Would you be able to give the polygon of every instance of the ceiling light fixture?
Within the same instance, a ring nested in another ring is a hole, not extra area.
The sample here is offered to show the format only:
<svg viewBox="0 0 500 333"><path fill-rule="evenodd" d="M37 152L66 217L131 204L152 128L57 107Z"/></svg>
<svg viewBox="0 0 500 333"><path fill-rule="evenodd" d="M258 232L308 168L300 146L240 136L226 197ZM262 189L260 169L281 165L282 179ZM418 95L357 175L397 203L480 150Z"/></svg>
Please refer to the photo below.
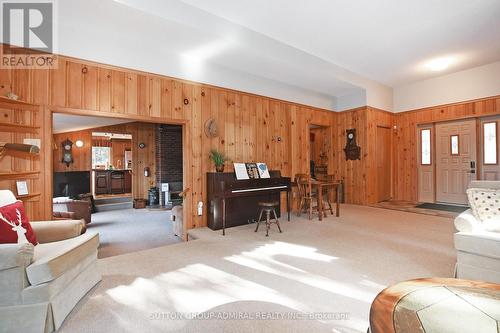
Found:
<svg viewBox="0 0 500 333"><path fill-rule="evenodd" d="M426 65L427 68L432 71L442 71L446 69L452 64L456 61L456 59L452 57L444 57L440 58L437 58L427 62Z"/></svg>

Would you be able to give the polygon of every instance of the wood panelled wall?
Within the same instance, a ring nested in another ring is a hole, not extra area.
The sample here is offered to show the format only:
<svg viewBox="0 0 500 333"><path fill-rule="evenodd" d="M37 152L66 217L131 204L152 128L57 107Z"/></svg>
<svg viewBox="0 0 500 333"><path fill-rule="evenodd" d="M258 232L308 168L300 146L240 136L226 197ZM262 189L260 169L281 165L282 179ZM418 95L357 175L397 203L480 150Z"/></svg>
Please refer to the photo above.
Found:
<svg viewBox="0 0 500 333"><path fill-rule="evenodd" d="M345 199L347 203L364 204L373 203L377 202L377 183L376 156L377 150L375 137L377 126L393 127L393 114L388 112L369 107L362 107L345 112L336 113L334 143L335 147L334 158L334 169L337 179L344 179L345 193ZM346 130L356 128L357 143L361 148L361 159L345 161L345 157L344 149L346 142Z"/></svg>
<svg viewBox="0 0 500 333"><path fill-rule="evenodd" d="M25 209L29 216L45 216L49 213L41 202L45 189L45 179L43 171L45 162L42 144L42 153L34 156L12 151L7 151L0 155L0 189L9 189L17 196L17 181L26 181L28 188L29 196L17 197L23 199ZM11 101L5 98L0 98L0 143L23 143L25 139L40 139L43 144L46 139L45 134L41 127L43 120L43 111L41 107L32 105L28 105Z"/></svg>
<svg viewBox="0 0 500 333"><path fill-rule="evenodd" d="M62 112L74 114L124 118L145 122L183 125L185 174L184 186L191 189L190 195L185 201L185 220L189 229L206 225L206 211L201 218L197 213L196 202L202 200L206 209L206 172L215 170L208 158L209 149L215 148L225 152L232 161L265 161L271 169L279 169L285 177L309 171L309 129L311 124L327 127L327 136L333 138L326 148L328 157L328 172L345 181L345 198L347 203L364 204L376 202L376 126L397 126L394 143L394 198L399 199L412 199L416 197L416 123L448 119L476 114L490 114L500 111L498 99L404 113L396 115L368 107L338 113L256 95L171 78L67 57L60 57L59 68L55 70L0 70L0 94L15 92L22 100L47 106L44 118L44 130L50 132L51 122L50 112ZM357 128L357 141L361 148L362 160L346 161L343 150L346 141L345 131L350 128ZM203 130L204 123L210 118L216 118L219 129L219 137L207 139ZM138 138L145 140L149 138L146 131L138 131ZM144 189L150 181L143 180ZM226 170L233 170L229 162Z"/></svg>
<svg viewBox="0 0 500 333"><path fill-rule="evenodd" d="M188 229L206 225L205 214L201 217L197 215L196 202L203 200L206 209L205 177L207 171L216 171L208 158L208 152L212 147L224 151L232 161L262 161L268 163L271 169L280 169L285 177L301 172L307 172L309 168L309 124L315 124L329 127L329 136L333 136L335 113L311 107L231 90L179 80L162 76L65 57L59 57L59 68L55 70L0 70L0 93L15 92L22 100L47 106L44 117L44 129L51 132L51 112L59 112L73 114L124 118L145 122L183 125L185 176L184 186L190 189L190 195L185 202L185 219ZM219 137L207 139L203 130L204 123L210 118L216 118L219 128ZM329 148L329 169L334 172L334 150ZM138 131L138 140L145 140L149 138L146 131ZM149 187L149 181L143 179L143 188ZM50 178L51 170L45 170L45 176ZM226 170L233 170L229 162ZM50 216L36 216L36 218L50 218ZM144 170L142 165L138 170Z"/></svg>
<svg viewBox="0 0 500 333"><path fill-rule="evenodd" d="M125 161L125 151L131 151L132 149L132 144L131 140L116 139L112 139L112 147L111 152L112 156L111 159L111 163L115 168L120 169L124 169L126 168Z"/></svg>
<svg viewBox="0 0 500 333"><path fill-rule="evenodd" d="M81 130L83 131L78 131L54 134L52 142L53 152L53 172L79 171L87 171L91 170L92 152L91 146L92 138L92 130ZM72 151L74 162L68 165L62 162L62 142L66 140L67 139L73 142ZM75 143L78 139L84 141L84 146L80 148L76 147Z"/></svg>
<svg viewBox="0 0 500 333"><path fill-rule="evenodd" d="M53 134L53 142L54 148L57 146L53 153L53 165L54 171L64 172L65 171L84 171L91 170L92 148L92 132L103 132L123 134L132 134L132 143L127 145L132 147L132 193L135 198L146 198L148 189L156 184L155 137L156 125L149 123L142 123L134 122L125 124L102 127L79 131L63 133ZM79 139L84 141L84 145L81 149L73 145L74 162L67 167L65 163L61 163L62 158L61 147L61 143L67 138L74 142ZM150 167L150 177L144 177L144 167ZM142 142L147 146L143 149L139 149L138 146Z"/></svg>
<svg viewBox="0 0 500 333"><path fill-rule="evenodd" d="M398 200L417 201L418 197L417 150L418 146L417 135L417 125L422 124L451 120L488 116L489 115L500 114L500 96L486 98L478 100L433 107L399 113L394 115L395 122L397 129L395 134L394 161L394 198Z"/></svg>

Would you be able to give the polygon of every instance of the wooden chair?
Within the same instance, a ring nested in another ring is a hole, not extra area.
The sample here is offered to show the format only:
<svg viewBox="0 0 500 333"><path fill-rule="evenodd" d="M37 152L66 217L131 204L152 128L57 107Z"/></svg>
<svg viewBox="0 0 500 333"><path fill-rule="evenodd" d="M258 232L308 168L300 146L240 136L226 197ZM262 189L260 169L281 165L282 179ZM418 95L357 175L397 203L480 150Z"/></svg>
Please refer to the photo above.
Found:
<svg viewBox="0 0 500 333"><path fill-rule="evenodd" d="M299 217L304 209L308 209L309 214L308 215L310 221L312 218L313 209L318 207L313 207L313 200L317 200L316 193L312 191L312 179L310 175L306 174L296 174L296 180L299 196L298 215Z"/></svg>
<svg viewBox="0 0 500 333"><path fill-rule="evenodd" d="M297 212L297 216L300 216L301 210L302 204L303 206L303 198L302 187L298 185L300 184L298 182L299 178L308 176L306 175L308 174L303 174L297 173L299 174L295 174L295 178L294 178L296 186L297 186L297 198L298 206L297 204L298 209Z"/></svg>
<svg viewBox="0 0 500 333"><path fill-rule="evenodd" d="M331 214L334 215L333 210L330 198L330 194L329 189L326 189L325 193L323 195L323 202L327 204ZM336 181L336 179L335 175L331 174L328 174L326 177L326 181L328 182L332 181ZM326 218L326 210L324 209L325 216ZM337 196L337 192L334 192L335 196ZM323 207L327 207L325 204Z"/></svg>

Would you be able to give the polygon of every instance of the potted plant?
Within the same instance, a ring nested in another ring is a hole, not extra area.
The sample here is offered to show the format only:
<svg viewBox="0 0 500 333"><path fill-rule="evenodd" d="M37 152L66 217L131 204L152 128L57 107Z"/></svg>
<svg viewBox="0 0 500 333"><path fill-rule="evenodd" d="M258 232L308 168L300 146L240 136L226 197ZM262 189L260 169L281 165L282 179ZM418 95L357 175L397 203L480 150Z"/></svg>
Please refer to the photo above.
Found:
<svg viewBox="0 0 500 333"><path fill-rule="evenodd" d="M224 164L228 159L224 154L214 149L212 151L211 149L209 156L215 165L217 173L218 172L223 172L224 170Z"/></svg>

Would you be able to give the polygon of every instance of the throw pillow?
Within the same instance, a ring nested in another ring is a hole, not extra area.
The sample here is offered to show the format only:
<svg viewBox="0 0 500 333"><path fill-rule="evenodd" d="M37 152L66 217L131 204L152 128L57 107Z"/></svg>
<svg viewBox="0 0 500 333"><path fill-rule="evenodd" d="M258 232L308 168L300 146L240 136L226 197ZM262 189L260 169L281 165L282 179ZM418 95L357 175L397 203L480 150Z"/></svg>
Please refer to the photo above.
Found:
<svg viewBox="0 0 500 333"><path fill-rule="evenodd" d="M13 203L2 207L0 207L0 243L18 243L18 244L31 242L34 246L38 244L35 234L32 229L27 216L26 215L22 201L17 201Z"/></svg>
<svg viewBox="0 0 500 333"><path fill-rule="evenodd" d="M490 231L500 231L500 190L496 189L474 188L469 188L467 192L469 203L471 207L473 215L479 220L483 228L484 229Z"/></svg>

